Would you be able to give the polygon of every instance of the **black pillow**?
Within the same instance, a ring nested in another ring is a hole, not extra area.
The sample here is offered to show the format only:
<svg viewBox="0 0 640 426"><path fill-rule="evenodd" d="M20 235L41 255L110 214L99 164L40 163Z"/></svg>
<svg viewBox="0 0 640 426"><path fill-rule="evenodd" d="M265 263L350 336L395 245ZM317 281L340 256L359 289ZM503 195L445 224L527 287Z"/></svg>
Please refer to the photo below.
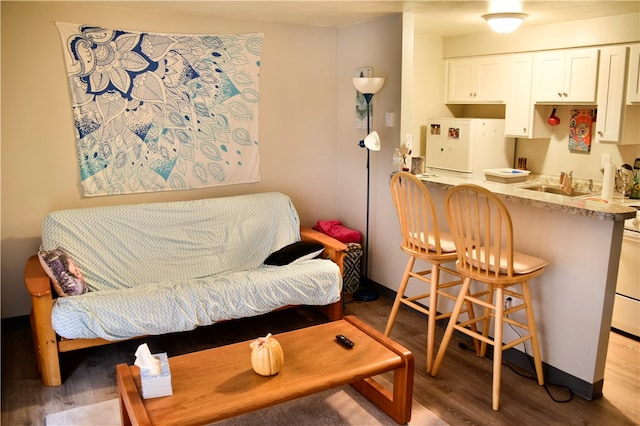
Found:
<svg viewBox="0 0 640 426"><path fill-rule="evenodd" d="M314 258L321 254L324 249L322 244L315 242L300 241L291 244L280 249L268 256L268 257L264 262L265 265L281 266L295 262Z"/></svg>

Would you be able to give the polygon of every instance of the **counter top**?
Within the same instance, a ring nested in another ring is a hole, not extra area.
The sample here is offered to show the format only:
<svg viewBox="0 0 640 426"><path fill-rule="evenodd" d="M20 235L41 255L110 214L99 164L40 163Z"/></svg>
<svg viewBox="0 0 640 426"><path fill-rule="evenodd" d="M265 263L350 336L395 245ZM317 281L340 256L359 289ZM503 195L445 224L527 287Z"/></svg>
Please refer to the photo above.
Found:
<svg viewBox="0 0 640 426"><path fill-rule="evenodd" d="M522 188L536 184L543 183L543 179L534 175L525 182L515 183L501 183L484 180L440 174L425 174L416 176L428 186L433 186L447 190L456 185L466 183L472 183L488 189L499 196L502 200L564 213L594 218L602 220L622 221L636 217L636 209L625 205L634 200L624 199L619 197L609 201L599 200L600 192L595 192L591 194L573 197L535 191ZM640 205L640 200L636 200Z"/></svg>

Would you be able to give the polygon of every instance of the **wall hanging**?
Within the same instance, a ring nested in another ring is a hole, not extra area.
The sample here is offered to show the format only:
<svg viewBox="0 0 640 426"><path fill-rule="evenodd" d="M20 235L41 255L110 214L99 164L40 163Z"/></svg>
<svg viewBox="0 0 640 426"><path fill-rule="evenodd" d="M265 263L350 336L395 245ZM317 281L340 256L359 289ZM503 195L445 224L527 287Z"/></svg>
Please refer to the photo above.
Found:
<svg viewBox="0 0 640 426"><path fill-rule="evenodd" d="M58 22L71 94L82 189L84 196L92 196L188 189L259 181L258 118L258 81L263 34L188 35L151 33L116 30L92 26Z"/></svg>
<svg viewBox="0 0 640 426"><path fill-rule="evenodd" d="M569 142L569 150L579 152L590 152L591 148L591 143L592 125L595 120L595 110L591 109L586 110L578 109L572 109L571 112Z"/></svg>

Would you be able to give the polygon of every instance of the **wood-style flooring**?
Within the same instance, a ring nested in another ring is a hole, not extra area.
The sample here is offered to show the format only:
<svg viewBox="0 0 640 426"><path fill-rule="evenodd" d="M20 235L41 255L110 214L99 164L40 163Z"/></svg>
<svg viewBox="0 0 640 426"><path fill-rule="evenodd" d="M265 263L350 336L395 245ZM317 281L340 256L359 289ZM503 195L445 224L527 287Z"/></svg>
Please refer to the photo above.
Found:
<svg viewBox="0 0 640 426"><path fill-rule="evenodd" d="M458 346L462 341L455 336L436 379L425 373L425 342L426 319L412 311L401 310L391 336L414 353L416 360L414 398L452 425L640 425L640 342L611 332L602 399L588 401L576 396L567 402L556 402L552 399L563 400L569 396L565 390L549 385L546 390L534 380L520 376L505 365L503 369L500 411L491 410L491 360L476 357L475 353ZM192 332L125 342L63 354L64 382L61 387L42 387L37 376L29 327L13 327L2 332L2 404L1 425L43 425L46 414L116 398L115 365L123 362L133 364L136 347L146 341L153 352L167 352L171 356L239 341L249 340L259 336L317 324L326 320L311 308L296 308L251 319L232 321L198 329ZM370 302L352 301L346 304L345 314L356 315L380 331L384 330L391 304L386 299ZM436 339L437 345L444 331L438 328Z"/></svg>

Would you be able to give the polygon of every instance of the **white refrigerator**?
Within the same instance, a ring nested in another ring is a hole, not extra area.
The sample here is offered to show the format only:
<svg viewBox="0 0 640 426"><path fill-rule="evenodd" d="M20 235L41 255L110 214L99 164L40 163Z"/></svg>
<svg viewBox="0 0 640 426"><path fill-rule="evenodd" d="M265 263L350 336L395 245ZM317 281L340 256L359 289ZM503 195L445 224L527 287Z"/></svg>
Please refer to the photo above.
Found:
<svg viewBox="0 0 640 426"><path fill-rule="evenodd" d="M513 167L514 159L515 139L504 137L504 119L456 118L428 119L427 125L425 165L431 172L471 177L475 179L484 179L483 169L508 168Z"/></svg>

